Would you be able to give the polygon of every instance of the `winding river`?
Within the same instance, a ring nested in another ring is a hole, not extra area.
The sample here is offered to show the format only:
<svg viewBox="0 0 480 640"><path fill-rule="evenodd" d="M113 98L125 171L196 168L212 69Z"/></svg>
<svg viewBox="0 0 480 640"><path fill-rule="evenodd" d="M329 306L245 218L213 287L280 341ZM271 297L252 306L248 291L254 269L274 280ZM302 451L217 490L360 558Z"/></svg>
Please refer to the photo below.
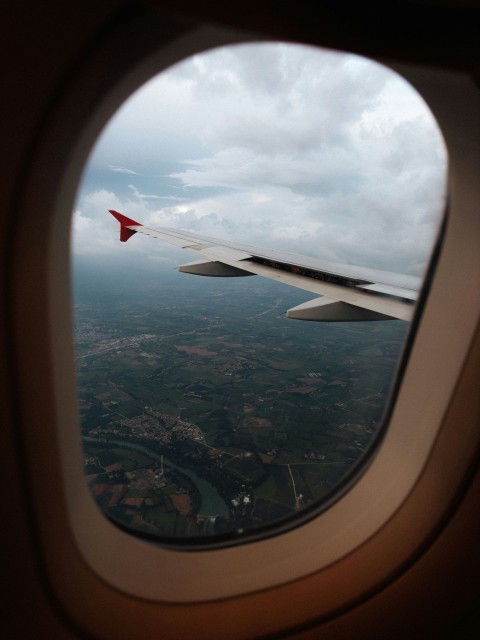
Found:
<svg viewBox="0 0 480 640"><path fill-rule="evenodd" d="M195 485L201 497L200 510L201 514L207 516L222 516L227 515L228 511L227 505L214 486L206 480L197 475L194 471L188 468L182 467L172 461L163 454L163 459L164 465L171 467L189 478ZM142 445L120 440L106 440L85 436L84 435L83 440L88 443L89 442L97 444L114 445L135 450L145 454L154 459L157 464L161 463L161 455Z"/></svg>

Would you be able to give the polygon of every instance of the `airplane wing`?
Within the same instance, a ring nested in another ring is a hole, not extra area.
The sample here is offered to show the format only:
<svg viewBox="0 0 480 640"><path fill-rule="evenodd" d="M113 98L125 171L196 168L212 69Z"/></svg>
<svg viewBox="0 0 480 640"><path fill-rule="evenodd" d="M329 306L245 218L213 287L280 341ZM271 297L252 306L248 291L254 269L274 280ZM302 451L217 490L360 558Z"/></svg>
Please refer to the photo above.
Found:
<svg viewBox="0 0 480 640"><path fill-rule="evenodd" d="M287 317L313 321L353 321L399 319L407 321L411 319L420 284L419 278L364 268L319 261L311 258L278 251L260 249L256 247L221 240L185 231L166 228L154 229L141 224L114 210L108 210L120 222L120 241L125 242L136 233L147 235L196 253L200 260L179 266L179 271L198 275L230 277L260 275L322 296L287 310Z"/></svg>

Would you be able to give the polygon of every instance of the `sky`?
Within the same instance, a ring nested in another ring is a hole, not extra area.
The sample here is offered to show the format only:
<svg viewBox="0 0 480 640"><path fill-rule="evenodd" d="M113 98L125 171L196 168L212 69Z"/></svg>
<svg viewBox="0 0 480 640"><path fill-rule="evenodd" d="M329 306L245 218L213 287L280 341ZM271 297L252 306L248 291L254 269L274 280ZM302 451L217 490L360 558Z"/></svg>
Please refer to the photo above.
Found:
<svg viewBox="0 0 480 640"><path fill-rule="evenodd" d="M125 244L118 242L118 224L107 211L113 208L146 225L178 228L265 248L276 248L335 262L365 266L420 276L425 266L445 204L446 154L440 132L427 106L411 86L389 69L360 57L296 45L271 43L229 46L192 57L157 76L132 95L107 125L91 154L78 192L73 219L73 256L80 261L106 265L122 260L158 271L195 259L195 255L138 235Z"/></svg>

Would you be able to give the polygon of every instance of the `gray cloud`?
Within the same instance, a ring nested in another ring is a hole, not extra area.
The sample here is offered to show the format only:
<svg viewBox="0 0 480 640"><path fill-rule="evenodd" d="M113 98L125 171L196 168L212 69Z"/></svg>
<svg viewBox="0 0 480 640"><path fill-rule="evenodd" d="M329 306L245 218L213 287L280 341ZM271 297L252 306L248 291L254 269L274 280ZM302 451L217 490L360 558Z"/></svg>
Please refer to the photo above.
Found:
<svg viewBox="0 0 480 640"><path fill-rule="evenodd" d="M221 237L395 271L420 272L427 258L443 206L445 186L445 153L439 132L423 102L404 81L378 64L355 57L290 45L243 45L205 53L174 67L151 82L127 103L102 136L92 160L122 169L129 164L142 168L143 183L123 187L107 184L93 192L86 182L78 202L76 251L86 251L82 232L109 208L115 207L149 224L176 226ZM98 237L111 232L111 221L98 223ZM141 244L149 256L167 249ZM109 242L98 242L98 251L113 250Z"/></svg>

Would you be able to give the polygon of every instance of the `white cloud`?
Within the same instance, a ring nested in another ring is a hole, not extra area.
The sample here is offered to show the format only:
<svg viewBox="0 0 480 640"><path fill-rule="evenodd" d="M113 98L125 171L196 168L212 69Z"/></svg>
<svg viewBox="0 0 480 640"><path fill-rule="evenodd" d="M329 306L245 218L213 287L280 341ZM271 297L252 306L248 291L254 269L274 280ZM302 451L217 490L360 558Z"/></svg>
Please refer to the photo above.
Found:
<svg viewBox="0 0 480 640"><path fill-rule="evenodd" d="M82 215L81 211L77 209L74 213L73 216L72 226L72 230L75 235L81 235L84 231L89 229L92 225L92 220L89 218Z"/></svg>
<svg viewBox="0 0 480 640"><path fill-rule="evenodd" d="M114 172L127 174L134 175L138 175L138 173L134 171L123 166L112 165L108 165L109 169Z"/></svg>
<svg viewBox="0 0 480 640"><path fill-rule="evenodd" d="M178 196L172 195L161 196L156 194L148 194L142 193L134 184L129 184L127 189L130 189L135 198L140 201L149 200L157 200L180 201L184 201L187 199Z"/></svg>
<svg viewBox="0 0 480 640"><path fill-rule="evenodd" d="M386 269L410 272L419 270L427 257L443 202L445 154L439 133L423 101L402 79L379 65L359 58L290 45L244 45L205 53L174 67L149 83L126 103L103 135L93 156L92 165L116 167L117 175L134 173L127 166L142 168L134 184L113 185L91 191L87 181L79 198L74 244L77 252L113 251L112 223L105 212L112 207L153 226L176 226L219 237ZM159 243L141 244L136 237L127 250L167 256Z"/></svg>

